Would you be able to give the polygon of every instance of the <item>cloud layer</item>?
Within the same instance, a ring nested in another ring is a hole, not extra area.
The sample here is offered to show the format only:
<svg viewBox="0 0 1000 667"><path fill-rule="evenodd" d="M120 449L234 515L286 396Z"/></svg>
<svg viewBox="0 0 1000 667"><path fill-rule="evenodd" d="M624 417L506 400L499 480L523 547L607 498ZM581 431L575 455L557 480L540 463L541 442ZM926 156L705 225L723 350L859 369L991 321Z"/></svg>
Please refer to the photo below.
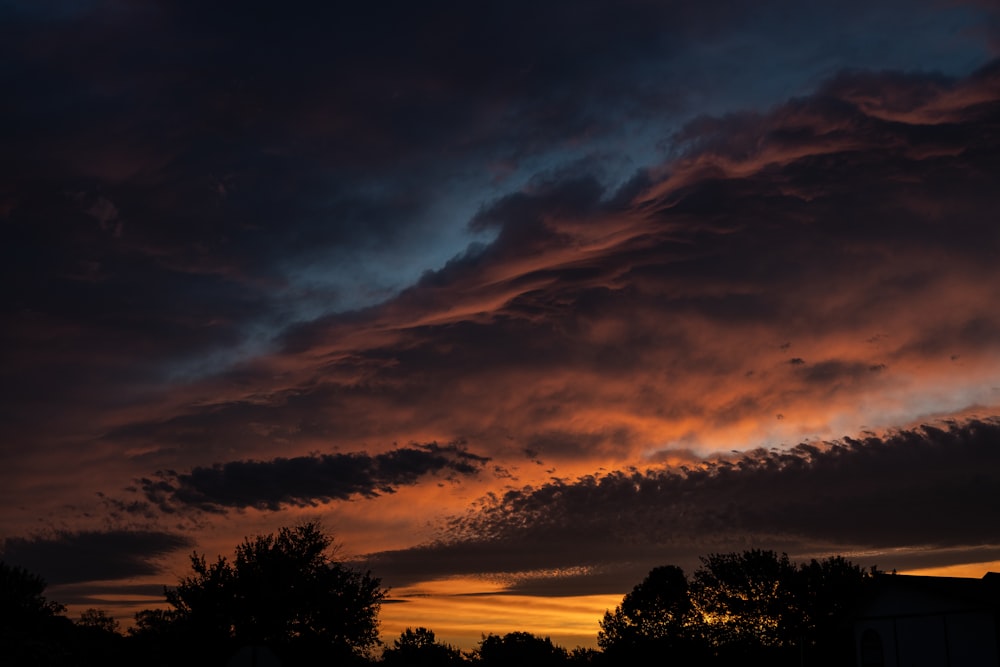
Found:
<svg viewBox="0 0 1000 667"><path fill-rule="evenodd" d="M331 436L342 442L466 439L486 455L511 457L529 451L550 464L564 464L584 455L620 462L686 447L704 453L723 448L840 436L996 402L1000 323L990 307L997 299L996 173L997 67L992 65L961 81L933 75L843 74L815 93L764 112L699 119L674 137L675 160L642 171L616 191L602 186L592 162L541 176L520 191L498 198L480 211L470 224L494 232L495 240L469 249L381 306L313 319L284 333L279 352L187 389L212 400L178 406L172 416L131 422L108 433L109 440L127 445L145 442L216 457L227 442L240 441L247 452L264 451L276 441L320 449ZM871 102L876 79L886 85L886 100ZM892 110L906 102L909 116Z"/></svg>
<svg viewBox="0 0 1000 667"><path fill-rule="evenodd" d="M48 584L54 585L107 580L115 580L162 573L162 566L157 561L180 550L190 548L195 543L189 536L161 531L119 529L103 531L58 531L51 535L28 538L9 537L4 540L2 555L6 562L19 565L42 576Z"/></svg>
<svg viewBox="0 0 1000 667"><path fill-rule="evenodd" d="M364 453L324 454L290 458L278 458L268 461L236 461L205 467L196 467L188 473L162 472L156 480L145 478L141 480L142 490L147 499L168 513L187 506L208 511L221 511L226 508L253 508L277 511L283 506L309 506L357 497L368 498L395 491L399 486L416 484L424 475L444 473L450 478L477 474L489 459L468 452L456 445L431 444L402 448L372 456Z"/></svg>
<svg viewBox="0 0 1000 667"><path fill-rule="evenodd" d="M829 443L803 443L786 450L757 450L691 467L622 471L508 491L467 516L457 518L439 544L373 556L373 566L404 583L456 574L507 575L511 592L585 594L627 589L630 580L657 564L678 563L691 570L700 555L757 544L807 556L840 551L889 567L944 565L970 547L984 559L1000 556L1000 506L995 491L1000 481L1000 419L947 424ZM539 571L549 571L550 577L537 577Z"/></svg>

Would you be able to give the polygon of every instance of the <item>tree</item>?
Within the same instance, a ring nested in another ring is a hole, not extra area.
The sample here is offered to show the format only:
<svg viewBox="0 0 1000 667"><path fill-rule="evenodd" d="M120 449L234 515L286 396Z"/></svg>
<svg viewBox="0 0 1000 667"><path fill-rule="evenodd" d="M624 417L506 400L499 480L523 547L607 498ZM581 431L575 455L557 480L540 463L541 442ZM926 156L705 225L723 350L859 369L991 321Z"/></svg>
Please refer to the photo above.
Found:
<svg viewBox="0 0 1000 667"><path fill-rule="evenodd" d="M622 604L603 618L597 641L613 664L661 664L674 659L682 664L722 664L754 662L829 665L849 663L853 658L851 619L872 575L839 556L797 566L786 556L771 551L753 550L740 553L714 554L702 558L702 564L689 582L680 569L673 566L654 568L645 579L623 598Z"/></svg>
<svg viewBox="0 0 1000 667"><path fill-rule="evenodd" d="M568 657L567 664L573 666L580 667L584 667L601 664L603 654L595 649L577 646L569 652Z"/></svg>
<svg viewBox="0 0 1000 667"><path fill-rule="evenodd" d="M133 664L132 656L128 656L125 638L119 632L120 626L118 621L101 609L90 608L81 613L80 617L74 624L73 630L72 652L74 656L74 664L82 666L89 665L100 665L104 667L121 664Z"/></svg>
<svg viewBox="0 0 1000 667"><path fill-rule="evenodd" d="M527 632L513 632L502 636L491 634L484 636L474 654L477 661L485 667L547 667L557 665L564 665L567 661L567 652L561 647L555 646L549 637L542 638Z"/></svg>
<svg viewBox="0 0 1000 667"><path fill-rule="evenodd" d="M236 548L233 562L220 556L213 564L197 553L191 555L192 574L181 579L176 587L165 591L167 602L174 608L166 614L145 617L146 626L138 632L153 636L178 632L200 645L214 647L217 656L224 658L243 645L266 644L287 662L305 662L311 655L339 656L343 658L367 656L378 641L378 612L387 592L371 574L354 571L333 559L333 539L316 523L306 523L293 528L281 528L279 533L247 538Z"/></svg>
<svg viewBox="0 0 1000 667"><path fill-rule="evenodd" d="M43 594L46 587L45 579L23 568L0 561L0 663L41 665L56 664L63 660L68 650L68 641L72 626L69 620L61 614L66 610L63 605L47 600Z"/></svg>
<svg viewBox="0 0 1000 667"><path fill-rule="evenodd" d="M692 600L703 618L710 642L715 645L727 645L733 647L781 647L793 644L800 635L802 618L796 594L796 569L785 553L779 557L774 551L750 550L742 553L714 554L701 558L702 565L694 574L691 586Z"/></svg>
<svg viewBox="0 0 1000 667"><path fill-rule="evenodd" d="M155 609L148 609L137 612L134 616L134 623L126 632L132 643L141 645L144 651L151 656L162 656L170 653L170 645L175 641L180 623L178 616L173 610Z"/></svg>
<svg viewBox="0 0 1000 667"><path fill-rule="evenodd" d="M47 584L43 578L21 567L10 565L0 560L0 622L3 628L22 627L26 624L53 617L65 611L65 607L58 603L47 600L43 594Z"/></svg>
<svg viewBox="0 0 1000 667"><path fill-rule="evenodd" d="M664 653L690 658L695 645L699 626L697 617L689 596L688 583L684 573L679 567L669 565L654 568L640 584L624 597L621 604L613 612L606 612L600 624L598 644L608 655L634 663L639 662L662 661Z"/></svg>
<svg viewBox="0 0 1000 667"><path fill-rule="evenodd" d="M840 556L834 556L818 561L814 558L807 564L799 565L799 588L797 592L802 608L805 613L805 624L810 631L818 631L825 627L830 628L841 624L852 617L856 605L863 593L867 583L878 571L874 568L869 572Z"/></svg>
<svg viewBox="0 0 1000 667"><path fill-rule="evenodd" d="M393 644L383 652L382 660L384 664L401 667L445 667L449 665L457 665L463 662L462 654L459 649L448 644L437 642L433 631L423 627L419 627L414 630L407 628Z"/></svg>
<svg viewBox="0 0 1000 667"><path fill-rule="evenodd" d="M76 623L77 627L92 629L96 631L108 634L118 634L120 630L120 623L112 616L110 616L103 610L95 608L87 608L81 615L79 619Z"/></svg>
<svg viewBox="0 0 1000 667"><path fill-rule="evenodd" d="M675 566L662 566L653 569L641 583L635 586L631 592L625 595L621 603L613 613L606 612L600 624L601 629L598 635L598 644L603 649L644 640L670 639L683 636L691 623L693 609L688 594L688 584L683 571Z"/></svg>
<svg viewBox="0 0 1000 667"><path fill-rule="evenodd" d="M857 606L863 599L867 586L878 573L875 568L868 572L839 555L818 561L814 559L799 566L797 596L803 619L801 627L802 637L802 657L808 656L810 664L823 665L845 664L853 660L853 632L852 623Z"/></svg>

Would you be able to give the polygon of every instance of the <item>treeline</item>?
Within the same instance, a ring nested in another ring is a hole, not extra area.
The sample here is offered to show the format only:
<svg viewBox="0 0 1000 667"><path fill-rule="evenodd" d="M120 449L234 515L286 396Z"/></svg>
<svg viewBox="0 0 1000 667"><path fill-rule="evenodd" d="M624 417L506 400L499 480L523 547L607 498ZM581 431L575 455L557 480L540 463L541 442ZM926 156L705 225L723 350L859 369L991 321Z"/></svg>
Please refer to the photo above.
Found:
<svg viewBox="0 0 1000 667"><path fill-rule="evenodd" d="M437 640L433 631L423 627L409 628L387 646L378 641L378 612L388 592L371 573L352 570L331 557L332 538L313 522L245 540L230 559L220 557L212 563L198 553L191 556L191 573L164 591L168 608L142 611L124 635L115 619L93 608L74 621L66 618L64 606L44 598L45 581L37 575L0 561L0 665L257 665L382 665L400 667L476 665L484 667L549 667L577 665L848 665L853 664L852 615L875 575L838 556L796 565L786 556L763 550L707 555L689 579L678 566L657 567L599 621L598 649L565 649L529 632L485 635L474 650L464 651Z"/></svg>

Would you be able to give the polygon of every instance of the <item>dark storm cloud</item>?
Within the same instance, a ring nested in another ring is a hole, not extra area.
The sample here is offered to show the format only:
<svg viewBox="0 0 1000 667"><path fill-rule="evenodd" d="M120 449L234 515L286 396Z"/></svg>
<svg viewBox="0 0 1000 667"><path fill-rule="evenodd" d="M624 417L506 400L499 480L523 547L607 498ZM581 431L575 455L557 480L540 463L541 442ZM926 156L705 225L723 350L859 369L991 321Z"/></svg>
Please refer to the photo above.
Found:
<svg viewBox="0 0 1000 667"><path fill-rule="evenodd" d="M579 453L624 450L663 433L645 434L643 421L702 420L713 427L781 415L791 422L821 397L857 404L858 391L876 401L886 385L934 360L995 350L1000 321L989 307L1000 239L996 234L998 147L997 64L992 64L965 78L886 72L845 72L814 93L761 112L699 119L676 136L677 158L660 167L643 170L621 190L602 185L592 161L538 175L527 186L484 205L469 224L496 234L493 242L473 246L389 301L366 309L320 317L285 331L280 354L234 370L194 391L211 398L150 420L135 420L107 431L106 440L164 450L164 469L176 449L210 464L235 440L257 458L277 440L364 442L377 432L385 442L407 439L416 428L447 440L476 437L483 452L520 451L557 432L561 443L575 440ZM567 419L603 410L628 417L591 426L567 426ZM892 100L909 100L909 116L898 101L877 105L875 81L886 81ZM693 380L708 388L696 397L682 387ZM556 443L548 450L572 458L574 447ZM684 443L694 427L667 436Z"/></svg>
<svg viewBox="0 0 1000 667"><path fill-rule="evenodd" d="M995 492L1000 480L1000 418L922 427L879 437L850 438L830 443L804 443L785 451L756 450L734 458L721 458L688 468L622 471L513 490L490 500L483 508L453 521L441 543L403 551L374 554L372 562L387 579L404 581L453 574L525 572L593 567L597 592L625 584L632 575L658 562L679 562L688 567L708 551L740 549L749 543L808 554L826 553L835 544L841 551L911 549L925 550L923 554L901 556L898 564L885 552L879 557L884 568L912 564L948 564L950 558L965 558L959 547L979 549L985 559L1000 552L1000 500ZM566 578L578 593L586 586L587 576L576 574ZM517 585L516 591L534 590L530 577ZM552 580L536 584L559 588Z"/></svg>
<svg viewBox="0 0 1000 667"><path fill-rule="evenodd" d="M213 268L253 270L253 261L273 262L334 243L390 242L415 220L434 175L453 173L470 155L485 160L546 150L605 122L603 105L582 102L632 97L626 89L609 95L638 59L663 57L674 49L662 32L669 9L638 3L630 12L608 4L533 7L533 21L523 22L524 7L487 8L452 2L414 8L410 2L285 12L257 3L188 4L99 2L68 18L43 11L12 13L2 53L23 66L4 69L5 82L21 96L11 110L8 173L19 184L89 186L114 205L133 250L168 255L171 264L194 270L200 266L197 247L211 254ZM420 175L409 173L414 156L426 157L426 150L441 151L435 167L422 158ZM38 204L17 194L15 210ZM550 39L556 30L568 38Z"/></svg>
<svg viewBox="0 0 1000 667"><path fill-rule="evenodd" d="M160 573L161 568L154 560L192 546L194 542L189 537L169 532L133 530L112 530L108 531L57 531L54 535L28 538L10 537L3 540L3 560L19 565L42 576L48 583L53 585L126 578Z"/></svg>
<svg viewBox="0 0 1000 667"><path fill-rule="evenodd" d="M731 23L752 25L765 34L775 29L766 18L782 14L782 3L752 8L729 2L690 6L684 3L515 3L493 8L451 1L416 7L407 2L286 12L260 3L141 3L93 2L73 14L9 9L10 38L3 41L4 60L23 64L3 71L5 87L20 94L10 113L7 174L13 180L16 219L27 221L43 197L81 190L112 205L83 210L104 211L102 226L118 234L120 249L190 271L224 271L274 277L281 264L339 243L354 246L405 241L427 205L434 180L464 172L467 164L512 161L619 131L622 120L667 115L678 107L697 108L677 90L696 98L684 50L707 40L728 45L728 30L717 21L721 9ZM857 2L861 15L891 16L891 8L874 9ZM66 215L45 222L67 228ZM818 18L803 14L798 19L808 24Z"/></svg>
<svg viewBox="0 0 1000 667"><path fill-rule="evenodd" d="M324 454L259 461L236 461L196 468L189 473L162 473L157 480L143 479L140 484L147 498L169 512L181 507L192 507L208 511L251 507L276 511L284 505L303 507L358 497L369 498L396 491L398 487L416 484L424 475L443 473L449 476L470 476L478 474L489 459L471 453L457 445L430 444L400 448L374 456L364 453Z"/></svg>
<svg viewBox="0 0 1000 667"><path fill-rule="evenodd" d="M12 289L2 348L16 351L4 370L21 433L43 421L44 405L54 400L80 407L80 416L115 405L115 393L143 390L148 381L210 373L261 349L286 324L325 310L342 310L359 290L336 271L346 260L377 249L435 243L428 207L444 185L469 172L468 159L479 165L551 148L600 125L601 105L579 104L580 96L609 100L634 61L670 50L660 31L667 10L640 4L631 12L594 2L567 13L557 5L534 9L532 22L522 22L523 7L486 8L451 2L418 8L409 3L289 12L258 3L108 2L73 7L9 3L4 7L0 86L16 93L3 111L0 206L5 225L3 271ZM366 301L381 300L399 286L401 277L372 275ZM555 30L573 39L550 40Z"/></svg>
<svg viewBox="0 0 1000 667"><path fill-rule="evenodd" d="M0 7L0 230L0 271L6 306L0 333L0 520L19 526L62 520L63 507L162 469L126 500L103 494L90 515L154 521L165 512L298 508L406 490L418 499L412 514L370 515L360 502L363 541L427 521L424 482L467 480L450 498L486 492L487 459L503 487L481 513L458 519L439 544L377 556L377 572L391 583L488 570L509 575L512 592L622 591L658 562L688 563L754 535L792 553L932 544L941 563L974 543L985 553L997 542L967 519L975 502L996 513L977 477L960 487L934 472L972 473L934 449L932 431L913 432L911 482L891 474L897 440L838 443L813 456L803 444L784 459L770 450L681 472L584 474L650 460L675 464L714 451L851 433L986 403L998 347L998 71L995 63L969 75L995 43L995 10L986 3L886 0L839 3L761 2L344 3L302 7L256 2L170 0L12 1ZM10 538L6 548L53 581L154 573L144 554L166 555L189 544L168 534L75 532L44 539ZM919 484L952 495L942 503L959 517L946 522L917 491ZM993 423L942 431L962 451ZM359 454L372 443L436 441L472 447L415 446ZM236 510L213 528L239 533ZM566 569L563 579L524 575ZM900 514L895 523L863 502ZM905 514L905 497L926 515ZM83 551L79 566L60 555Z"/></svg>
<svg viewBox="0 0 1000 667"><path fill-rule="evenodd" d="M901 7L916 15L913 3L853 3L855 12L835 11L847 21L829 23L830 13L788 12L784 2L749 7L742 3L507 3L493 8L448 1L417 6L400 2L288 11L261 3L120 2L105 0L73 6L14 2L3 5L0 87L16 93L4 110L0 164L0 213L4 220L3 275L10 288L8 321L0 344L12 357L1 372L13 437L31 437L32 428L56 429L129 402L165 381L209 375L262 352L290 324L386 299L426 268L439 268L460 242L440 231L441 219L470 215L484 198L505 190L485 187L490 173L515 175L518 183L584 156L590 166L650 159L621 154L649 146L720 93L728 80L748 80L737 72L714 78L698 71L707 54L690 55L707 44L726 54L743 44L735 25L750 31L761 44L786 44L788 54L761 55L767 72L787 71L790 83L776 86L782 96L816 74L770 66L770 60L801 62L794 54L814 49L818 26L831 48L847 36L858 52L907 61L908 46L870 39L855 25L881 25ZM425 278L419 298L429 298L434 281L453 283L474 260L486 265L538 248L558 248L572 236L548 227L541 216L619 210L650 180L641 174L618 200L600 185L602 173L550 184L548 195L513 193L476 218L472 231L500 234L490 247ZM598 280L616 267L601 263L527 275L524 280ZM771 305L751 295L729 296L697 308L750 315ZM531 313L568 302L534 291L514 304ZM656 125L655 138L624 141L622 131L634 121ZM71 411L58 425L43 418L54 402ZM405 276L394 269L415 247L417 268ZM474 202L451 212L454 191ZM672 251L653 240L644 252ZM743 101L759 107L756 92ZM615 157L602 140L615 140Z"/></svg>

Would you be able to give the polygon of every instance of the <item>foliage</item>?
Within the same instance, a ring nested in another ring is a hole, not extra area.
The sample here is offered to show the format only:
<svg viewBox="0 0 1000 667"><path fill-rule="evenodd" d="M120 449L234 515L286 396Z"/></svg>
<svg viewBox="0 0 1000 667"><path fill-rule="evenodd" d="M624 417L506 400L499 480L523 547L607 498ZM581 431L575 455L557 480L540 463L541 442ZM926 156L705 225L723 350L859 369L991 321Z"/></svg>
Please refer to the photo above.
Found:
<svg viewBox="0 0 1000 667"><path fill-rule="evenodd" d="M120 632L120 623L102 609L90 608L81 613L80 617L73 625L71 652L73 657L71 663L78 666L91 665L105 667L112 665L134 664L136 656L129 656L125 637Z"/></svg>
<svg viewBox="0 0 1000 667"><path fill-rule="evenodd" d="M583 667L589 665L593 665L602 664L603 653L594 649L577 646L569 652L568 659L568 665Z"/></svg>
<svg viewBox="0 0 1000 667"><path fill-rule="evenodd" d="M0 560L0 622L4 628L15 627L52 617L65 611L63 606L55 602L48 601L43 594L47 584L43 578L18 566L12 566Z"/></svg>
<svg viewBox="0 0 1000 667"><path fill-rule="evenodd" d="M41 576L32 573L23 568L0 561L0 645L3 659L15 664L49 665L61 664L67 652L67 640L71 626L67 618L60 615L66 609L60 604L47 600L43 594L47 584Z"/></svg>
<svg viewBox="0 0 1000 667"><path fill-rule="evenodd" d="M613 662L627 661L631 664L661 664L665 653L684 661L697 662L700 656L701 623L689 595L689 585L684 573L679 567L669 565L654 568L640 584L624 597L622 603L613 612L606 612L600 624L598 644Z"/></svg>
<svg viewBox="0 0 1000 667"><path fill-rule="evenodd" d="M463 656L459 649L448 644L437 642L433 631L423 627L413 629L407 628L393 644L383 652L382 660L384 664L402 667L430 667L456 665L463 663Z"/></svg>
<svg viewBox="0 0 1000 667"><path fill-rule="evenodd" d="M809 658L810 663L816 665L829 665L848 664L854 660L853 649L853 622L857 604L864 599L866 587L879 573L873 566L868 572L840 556L834 556L818 561L814 559L800 566L798 575L799 587L797 592L803 612L802 633L802 655Z"/></svg>
<svg viewBox="0 0 1000 667"><path fill-rule="evenodd" d="M694 611L688 592L688 583L683 571L677 566L662 566L653 569L641 583L634 587L632 591L624 596L622 603L613 612L606 612L600 624L601 629L598 635L598 645L604 650L625 645L635 647L644 642L679 639L687 636L694 620Z"/></svg>
<svg viewBox="0 0 1000 667"><path fill-rule="evenodd" d="M793 642L800 632L801 612L796 594L796 569L785 554L778 556L772 551L750 550L742 553L714 554L702 558L702 566L694 574L691 586L692 601L704 620L710 642L717 645L745 645L780 646Z"/></svg>
<svg viewBox="0 0 1000 667"><path fill-rule="evenodd" d="M509 667L515 665L519 667L545 667L564 664L567 660L567 653L564 649L553 644L549 637L542 638L527 632L513 632L502 636L491 634L484 636L474 654L476 661L485 667Z"/></svg>
<svg viewBox="0 0 1000 667"><path fill-rule="evenodd" d="M76 622L77 626L109 634L117 634L120 630L120 623L112 616L110 616L103 610L95 608L89 608L81 613L80 619Z"/></svg>
<svg viewBox="0 0 1000 667"><path fill-rule="evenodd" d="M181 579L176 587L164 591L172 611L137 616L137 635L154 641L178 634L201 646L212 647L215 656L226 657L242 645L265 644L287 661L304 661L313 655L349 657L367 656L378 641L378 611L387 592L380 587L380 579L353 570L332 559L333 539L315 523L306 523L293 528L282 528L278 533L247 538L237 547L232 563L222 556L212 563L196 553L191 556L192 574Z"/></svg>
<svg viewBox="0 0 1000 667"><path fill-rule="evenodd" d="M134 623L127 631L127 636L136 649L146 655L147 662L154 657L162 664L164 660L178 650L179 620L176 613L172 610L154 609L140 611L135 614Z"/></svg>
<svg viewBox="0 0 1000 667"><path fill-rule="evenodd" d="M702 563L689 582L677 566L657 567L623 599L621 606L603 616L598 641L606 656L617 662L636 664L662 663L665 654L680 662L728 664L754 656L771 663L797 662L808 658L811 664L835 664L850 661L850 618L870 575L840 556L797 566L785 554L753 549L741 553L713 554L701 559Z"/></svg>
<svg viewBox="0 0 1000 667"><path fill-rule="evenodd" d="M378 645L378 612L387 592L371 574L353 571L334 559L333 539L314 522L247 539L237 546L232 560L191 555L191 573L165 592L170 609L141 611L125 637L118 633L118 622L100 609L86 609L75 624L62 615L64 606L45 599L43 578L0 561L0 658L15 664L49 665L188 664L223 664L241 647L265 644L287 664L313 664L315 656L339 664L370 661L372 648ZM854 661L851 627L854 611L877 572L867 572L839 555L798 565L770 550L706 555L690 580L677 566L657 566L600 621L599 651L578 648L571 653L544 638L525 632L484 635L476 650L466 654L436 638L426 627L408 628L382 653L382 663L390 667L458 666L471 661L486 667L548 667L557 665L766 664L780 665L807 664L829 667Z"/></svg>
<svg viewBox="0 0 1000 667"><path fill-rule="evenodd" d="M817 632L823 628L841 625L849 620L853 611L853 604L862 595L865 584L879 572L874 567L868 572L841 556L833 556L820 561L813 559L807 564L801 565L799 571L800 588L797 593L807 614L804 625L810 632Z"/></svg>

